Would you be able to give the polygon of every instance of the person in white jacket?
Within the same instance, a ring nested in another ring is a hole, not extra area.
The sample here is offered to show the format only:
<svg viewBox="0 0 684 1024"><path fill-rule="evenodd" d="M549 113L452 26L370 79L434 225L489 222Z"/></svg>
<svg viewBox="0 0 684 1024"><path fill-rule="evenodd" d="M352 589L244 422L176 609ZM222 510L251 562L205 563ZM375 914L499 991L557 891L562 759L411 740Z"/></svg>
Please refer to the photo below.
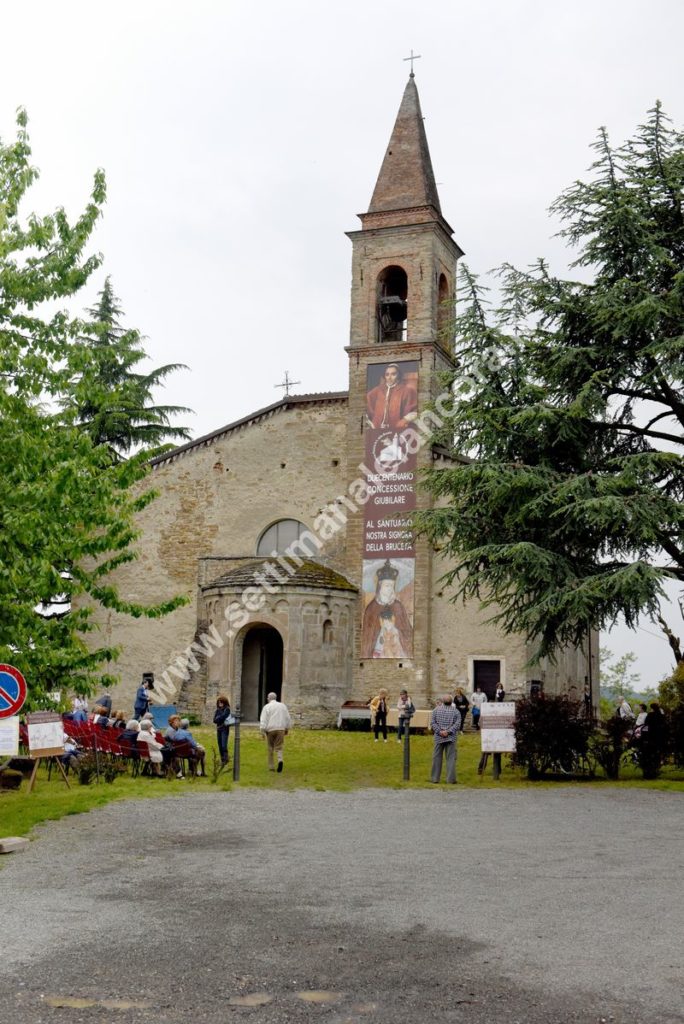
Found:
<svg viewBox="0 0 684 1024"><path fill-rule="evenodd" d="M479 732L480 726L479 724L482 705L488 701L486 694L485 694L478 685L471 695L470 699L471 707L472 723L474 728Z"/></svg>
<svg viewBox="0 0 684 1024"><path fill-rule="evenodd" d="M154 732L152 722L148 719L143 719L140 723L140 730L138 734L138 745L142 742L147 744L149 752L149 757L152 773L159 776L163 774L162 768L163 756L162 754L163 744L158 741Z"/></svg>
<svg viewBox="0 0 684 1024"><path fill-rule="evenodd" d="M260 718L260 733L267 739L268 761L268 769L272 771L283 772L283 755L284 739L292 726L292 722L287 706L278 700L276 694L272 692L267 695L267 703L262 710ZM274 752L277 760L277 770L274 763Z"/></svg>

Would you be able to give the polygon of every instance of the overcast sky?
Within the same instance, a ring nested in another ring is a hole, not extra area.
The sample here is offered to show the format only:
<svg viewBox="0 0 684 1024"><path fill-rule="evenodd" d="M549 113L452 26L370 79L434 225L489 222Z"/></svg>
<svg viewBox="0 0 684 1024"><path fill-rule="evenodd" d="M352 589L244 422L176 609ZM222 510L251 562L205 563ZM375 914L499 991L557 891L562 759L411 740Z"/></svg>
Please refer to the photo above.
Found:
<svg viewBox="0 0 684 1024"><path fill-rule="evenodd" d="M679 127L684 124L684 91L681 72L684 6L679 0L580 0L565 4L524 0L350 0L334 5L317 0L231 0L82 2L25 0L3 7L0 67L0 136L13 136L15 107L27 107L35 162L42 172L27 207L40 213L62 204L74 215L84 207L95 168L105 168L110 198L93 244L106 258L81 305L90 305L108 273L126 313L126 323L143 331L152 363L185 362L190 368L171 379L162 400L195 409L187 421L195 437L277 400L286 368L304 392L346 389L351 245L343 233L360 226L355 214L366 211L407 77L409 51L423 55L414 66L443 210L472 270L481 274L507 260L522 267L543 254L561 271L568 260L546 211L558 192L586 171L598 127L605 124L616 144L629 136L658 98ZM615 651L637 650L644 681L658 679L670 669L668 651L649 622L635 635L619 629L606 641Z"/></svg>

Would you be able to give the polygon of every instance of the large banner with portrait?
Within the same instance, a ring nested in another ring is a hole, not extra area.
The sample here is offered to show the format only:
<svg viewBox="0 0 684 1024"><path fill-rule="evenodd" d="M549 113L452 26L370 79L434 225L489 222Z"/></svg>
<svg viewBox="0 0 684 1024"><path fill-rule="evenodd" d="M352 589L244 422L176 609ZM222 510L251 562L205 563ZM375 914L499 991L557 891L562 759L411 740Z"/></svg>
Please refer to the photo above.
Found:
<svg viewBox="0 0 684 1024"><path fill-rule="evenodd" d="M409 523L409 516L416 506L417 453L406 445L402 433L418 417L418 361L402 361L368 365L365 440L365 462L370 499L364 505L363 605L361 658L412 658L413 652L415 553L414 539Z"/></svg>

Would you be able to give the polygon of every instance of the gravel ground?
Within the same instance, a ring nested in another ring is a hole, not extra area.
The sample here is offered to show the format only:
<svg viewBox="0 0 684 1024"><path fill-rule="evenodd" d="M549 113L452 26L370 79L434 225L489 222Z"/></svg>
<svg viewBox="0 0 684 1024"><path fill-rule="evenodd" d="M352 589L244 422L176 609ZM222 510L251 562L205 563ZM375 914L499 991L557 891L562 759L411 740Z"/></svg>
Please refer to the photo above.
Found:
<svg viewBox="0 0 684 1024"><path fill-rule="evenodd" d="M3 859L0 874L3 956L0 961L0 1020L26 1024L113 1020L119 1022L311 1022L439 1022L554 1024L601 1022L672 1024L683 1021L682 799L680 795L641 790L573 788L556 791L465 790L326 792L243 791L121 803L41 827L27 852Z"/></svg>

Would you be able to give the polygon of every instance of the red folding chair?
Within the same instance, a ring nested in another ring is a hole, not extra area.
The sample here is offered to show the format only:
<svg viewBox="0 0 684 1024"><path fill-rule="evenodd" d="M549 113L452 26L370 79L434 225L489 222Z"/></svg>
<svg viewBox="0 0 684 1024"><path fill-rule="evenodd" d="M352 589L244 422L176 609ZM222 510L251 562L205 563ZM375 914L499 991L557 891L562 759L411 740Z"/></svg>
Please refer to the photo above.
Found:
<svg viewBox="0 0 684 1024"><path fill-rule="evenodd" d="M183 740L177 741L172 741L173 749L173 756L176 763L180 764L184 774L194 774L200 761L200 756L192 745L188 740Z"/></svg>
<svg viewBox="0 0 684 1024"><path fill-rule="evenodd" d="M126 739L126 740L119 738L116 742L119 754L131 765L133 777L137 777L140 766L140 751L137 745L137 742Z"/></svg>

